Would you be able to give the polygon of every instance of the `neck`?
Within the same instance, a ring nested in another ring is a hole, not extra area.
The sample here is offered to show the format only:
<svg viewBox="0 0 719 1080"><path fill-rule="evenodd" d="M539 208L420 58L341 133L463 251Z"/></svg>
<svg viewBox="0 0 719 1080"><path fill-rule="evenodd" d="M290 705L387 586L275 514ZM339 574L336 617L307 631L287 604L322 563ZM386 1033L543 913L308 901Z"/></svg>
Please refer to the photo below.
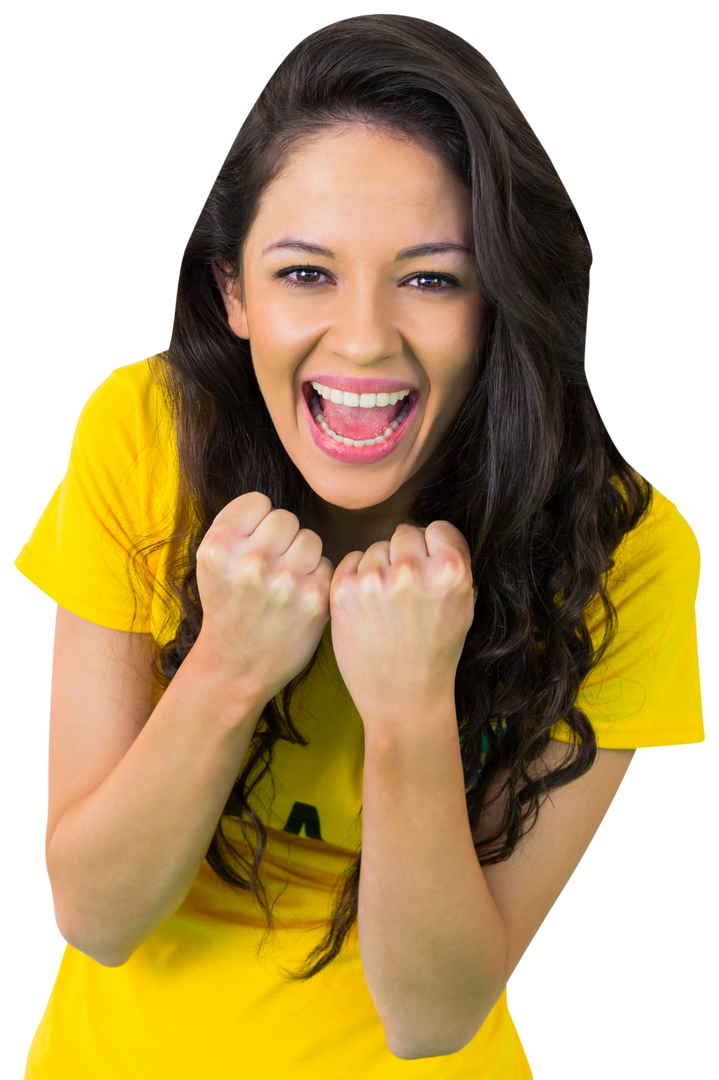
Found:
<svg viewBox="0 0 719 1080"><path fill-rule="evenodd" d="M376 541L390 540L397 526L402 523L421 524L411 518L410 509L419 492L428 485L438 480L439 468L433 455L395 492L383 502L369 507L351 509L327 502L315 493L313 509L309 525L323 540L323 553L336 567L346 554L355 551L364 551Z"/></svg>
<svg viewBox="0 0 719 1080"><path fill-rule="evenodd" d="M357 510L349 510L329 504L322 503L314 530L321 536L323 543L323 554L327 556L336 568L345 555L352 551L366 551L370 545L380 540L390 540L396 526L406 519L406 514L398 513L391 516L382 511L382 507L373 507Z"/></svg>

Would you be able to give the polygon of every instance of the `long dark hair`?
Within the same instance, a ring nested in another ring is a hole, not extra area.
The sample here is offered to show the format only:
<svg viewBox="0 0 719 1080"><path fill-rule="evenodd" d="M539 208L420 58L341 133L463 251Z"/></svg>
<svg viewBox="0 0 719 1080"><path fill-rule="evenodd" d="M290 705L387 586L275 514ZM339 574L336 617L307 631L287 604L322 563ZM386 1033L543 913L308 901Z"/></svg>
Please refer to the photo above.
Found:
<svg viewBox="0 0 719 1080"><path fill-rule="evenodd" d="M186 554L169 579L183 616L174 639L160 648L158 665L166 682L171 679L199 634L203 619L194 566L197 546L219 510L242 493L258 490L308 523L315 496L279 441L254 375L249 344L232 334L212 273L212 263L227 263L239 279L243 245L262 194L299 141L332 125L354 120L400 131L430 147L471 191L476 261L482 298L487 306L487 331L476 382L436 452L438 475L413 502L411 519L422 526L437 518L451 521L468 540L478 597L456 676L456 704L466 781L467 810L474 832L492 800L502 799L503 813L495 831L476 846L482 864L505 860L534 821L545 795L588 771L597 753L592 724L575 703L583 681L612 637L616 616L605 587L615 549L650 505L651 489L627 464L610 439L594 403L584 372L584 345L591 252L583 227L547 155L491 65L468 43L436 24L400 15L371 15L343 20L310 35L293 50L270 79L235 140L188 243L181 269L173 334L162 364L176 421L185 522L174 538ZM258 873L268 833L247 799L270 765L276 740L307 743L292 720L293 681L263 712L245 765L222 815L239 819L252 859L233 848L220 822L206 858L221 879L252 891L271 926L273 917ZM294 978L310 978L337 955L356 917L360 866L358 854L343 878L327 933ZM564 719L573 737L558 768L542 772L529 768L548 746L552 725ZM605 640L595 649L584 616L592 603L602 604L606 618Z"/></svg>

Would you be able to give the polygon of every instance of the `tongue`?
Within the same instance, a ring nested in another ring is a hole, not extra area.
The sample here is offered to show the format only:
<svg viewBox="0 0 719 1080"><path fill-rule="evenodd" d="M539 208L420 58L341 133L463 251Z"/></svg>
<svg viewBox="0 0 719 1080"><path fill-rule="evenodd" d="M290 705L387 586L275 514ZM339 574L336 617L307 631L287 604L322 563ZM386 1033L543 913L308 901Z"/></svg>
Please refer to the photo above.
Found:
<svg viewBox="0 0 719 1080"><path fill-rule="evenodd" d="M339 435L357 440L373 438L383 434L398 413L404 401L382 407L377 406L370 408L352 407L334 403L327 399L322 399L322 406L325 418L330 428Z"/></svg>

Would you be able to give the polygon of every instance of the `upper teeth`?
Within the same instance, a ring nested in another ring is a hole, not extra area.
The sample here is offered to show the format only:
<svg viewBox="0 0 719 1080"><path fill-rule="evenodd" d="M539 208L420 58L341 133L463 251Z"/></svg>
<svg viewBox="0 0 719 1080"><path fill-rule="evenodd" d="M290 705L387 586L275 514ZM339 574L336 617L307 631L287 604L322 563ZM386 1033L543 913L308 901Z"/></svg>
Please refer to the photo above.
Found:
<svg viewBox="0 0 719 1080"><path fill-rule="evenodd" d="M411 393L409 388L400 391L389 393L366 393L360 394L341 391L312 381L312 386L318 394L334 403L352 407L371 408L378 406L382 407L395 404Z"/></svg>

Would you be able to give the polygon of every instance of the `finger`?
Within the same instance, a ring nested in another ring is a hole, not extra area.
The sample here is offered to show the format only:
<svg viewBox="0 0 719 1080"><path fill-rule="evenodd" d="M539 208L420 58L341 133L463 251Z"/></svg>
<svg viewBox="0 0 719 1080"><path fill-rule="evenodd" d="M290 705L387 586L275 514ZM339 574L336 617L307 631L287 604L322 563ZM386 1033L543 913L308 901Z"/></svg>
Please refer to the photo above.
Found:
<svg viewBox="0 0 719 1080"><path fill-rule="evenodd" d="M261 522L272 510L271 500L264 494L259 492L250 492L236 498L226 505L215 518L215 523L222 523L231 525L233 534L240 538L250 536Z"/></svg>
<svg viewBox="0 0 719 1080"><path fill-rule="evenodd" d="M450 522L439 521L441 522L430 522L423 537L430 555L437 554L444 548L446 550L448 545L460 552L464 558L470 559L470 547L458 528Z"/></svg>
<svg viewBox="0 0 719 1080"><path fill-rule="evenodd" d="M426 529L404 522L397 526L389 544L388 556L391 563L396 563L398 558L414 555L425 558L430 554L425 542Z"/></svg>
<svg viewBox="0 0 719 1080"><path fill-rule="evenodd" d="M361 565L357 565L357 572L361 574L363 570L372 569L389 566L391 562L390 553L391 544L389 540L378 540L374 543L370 543L369 547L361 559Z"/></svg>
<svg viewBox="0 0 719 1080"><path fill-rule="evenodd" d="M344 556L334 571L334 578L338 580L350 574L356 573L364 555L363 551L353 551Z"/></svg>
<svg viewBox="0 0 719 1080"><path fill-rule="evenodd" d="M322 541L318 534L308 528L300 528L294 537L285 553L281 556L282 562L299 574L310 574L317 569L322 553Z"/></svg>
<svg viewBox="0 0 719 1080"><path fill-rule="evenodd" d="M313 572L314 576L319 580L328 594L330 590L335 569L331 561L327 557L322 556L319 561L317 568Z"/></svg>
<svg viewBox="0 0 719 1080"><path fill-rule="evenodd" d="M473 607L476 603L477 593L473 586L470 550L466 540L460 531L448 521L439 521L431 522L424 533L430 558L434 563L435 571L438 575L438 580L453 588L468 589L471 585L473 589Z"/></svg>
<svg viewBox="0 0 719 1080"><path fill-rule="evenodd" d="M295 514L285 509L275 509L270 512L258 525L248 540L247 550L260 548L267 556L278 558L286 553L300 529L299 520Z"/></svg>
<svg viewBox="0 0 719 1080"><path fill-rule="evenodd" d="M338 595L338 590L341 590L343 583L355 574L363 557L364 553L360 551L354 551L346 554L334 570L331 580L330 591L330 605L336 602Z"/></svg>

